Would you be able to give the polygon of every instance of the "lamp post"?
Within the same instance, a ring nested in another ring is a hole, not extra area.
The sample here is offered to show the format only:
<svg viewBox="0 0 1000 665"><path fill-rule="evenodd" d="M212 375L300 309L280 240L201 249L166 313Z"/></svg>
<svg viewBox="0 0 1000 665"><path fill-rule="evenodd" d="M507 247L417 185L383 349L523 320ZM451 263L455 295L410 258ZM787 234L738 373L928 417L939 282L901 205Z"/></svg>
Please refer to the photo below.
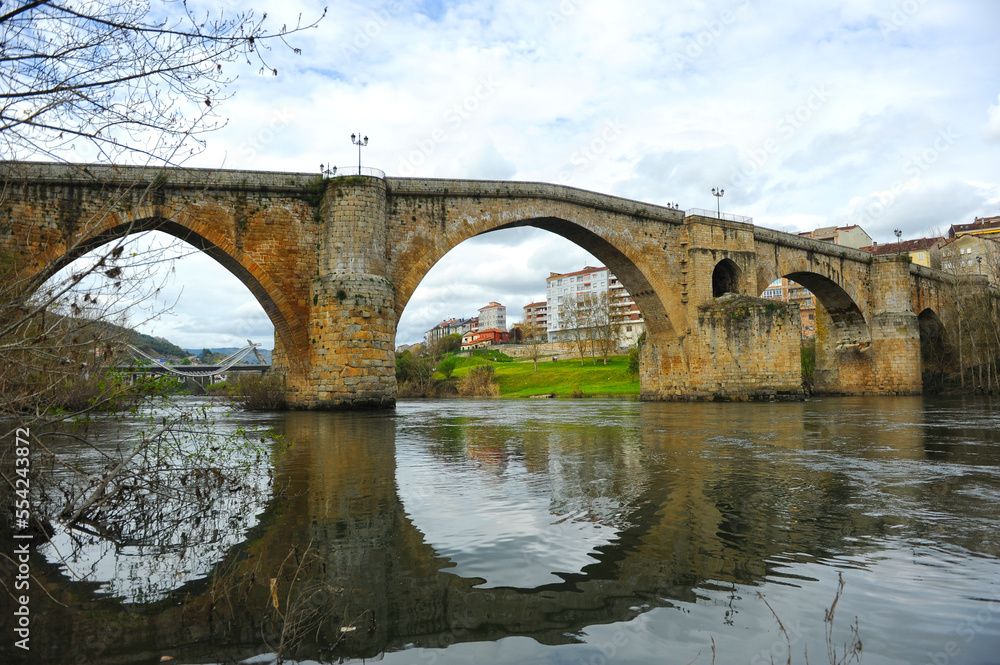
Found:
<svg viewBox="0 0 1000 665"><path fill-rule="evenodd" d="M321 176L327 179L333 177L336 173L337 167L328 163L325 168L321 162L320 167Z"/></svg>
<svg viewBox="0 0 1000 665"><path fill-rule="evenodd" d="M894 234L897 238L897 256L899 256L901 252L901 239L902 231L899 229L895 229Z"/></svg>
<svg viewBox="0 0 1000 665"><path fill-rule="evenodd" d="M358 175L361 175L361 150L362 146L367 146L369 140L367 136L361 138L360 133L356 135L352 133L351 138L353 144L358 146L359 160L359 171Z"/></svg>
<svg viewBox="0 0 1000 665"><path fill-rule="evenodd" d="M724 194L724 189L718 188L712 188L712 193L717 199L717 215L720 220L721 218L721 198Z"/></svg>
<svg viewBox="0 0 1000 665"><path fill-rule="evenodd" d="M981 267L982 259L981 255L976 257L977 265L977 270L979 275L981 275Z"/></svg>

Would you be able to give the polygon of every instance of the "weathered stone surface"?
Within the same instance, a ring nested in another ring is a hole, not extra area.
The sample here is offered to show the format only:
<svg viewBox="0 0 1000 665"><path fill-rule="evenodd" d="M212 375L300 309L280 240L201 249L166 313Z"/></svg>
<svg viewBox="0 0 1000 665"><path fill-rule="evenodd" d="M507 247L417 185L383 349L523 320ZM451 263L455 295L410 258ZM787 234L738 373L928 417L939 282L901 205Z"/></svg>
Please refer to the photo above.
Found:
<svg viewBox="0 0 1000 665"><path fill-rule="evenodd" d="M464 240L497 229L531 225L562 235L593 253L619 277L642 311L648 327L640 378L643 399L747 399L800 394L798 329L791 309L755 298L772 280L785 275L817 295L817 392L907 394L920 391L920 329L916 316L930 309L948 326L954 283L943 273L896 260L776 231L557 185L537 183L355 177L323 180L304 174L174 169L152 170L71 165L9 163L1 165L8 192L0 210L0 245L23 252L21 275L43 279L86 251L130 232L156 228L184 239L210 254L240 279L259 300L276 327L275 369L284 373L291 403L299 408L382 407L393 404L396 392L393 353L397 320L419 283L438 260ZM720 285L740 297L719 296ZM722 265L725 279L712 280Z"/></svg>

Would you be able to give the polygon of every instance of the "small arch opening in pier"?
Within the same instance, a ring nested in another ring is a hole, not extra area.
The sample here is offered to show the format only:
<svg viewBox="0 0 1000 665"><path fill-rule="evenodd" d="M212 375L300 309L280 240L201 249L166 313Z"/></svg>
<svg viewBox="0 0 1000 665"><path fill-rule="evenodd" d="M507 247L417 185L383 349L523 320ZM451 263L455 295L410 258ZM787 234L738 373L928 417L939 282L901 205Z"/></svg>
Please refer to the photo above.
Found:
<svg viewBox="0 0 1000 665"><path fill-rule="evenodd" d="M727 258L719 262L713 270L712 281L713 297L717 298L728 293L739 293L740 277L741 272L738 266L732 260Z"/></svg>

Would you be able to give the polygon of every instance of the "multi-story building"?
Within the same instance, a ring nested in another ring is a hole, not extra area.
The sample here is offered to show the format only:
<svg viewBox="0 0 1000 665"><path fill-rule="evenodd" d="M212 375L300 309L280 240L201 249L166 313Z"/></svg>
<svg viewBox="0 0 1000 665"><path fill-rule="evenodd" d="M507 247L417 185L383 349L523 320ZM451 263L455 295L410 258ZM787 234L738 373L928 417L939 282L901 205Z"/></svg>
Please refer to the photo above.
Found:
<svg viewBox="0 0 1000 665"><path fill-rule="evenodd" d="M494 329L507 331L506 318L506 307L496 302L491 302L486 306L479 309L478 324L478 329L483 330Z"/></svg>
<svg viewBox="0 0 1000 665"><path fill-rule="evenodd" d="M529 329L547 336L548 324L548 309L546 301L539 301L524 306L523 311L523 329Z"/></svg>
<svg viewBox="0 0 1000 665"><path fill-rule="evenodd" d="M1000 237L1000 216L992 216L994 217L975 218L973 223L953 225L950 227L948 237L955 238L965 235L987 236Z"/></svg>
<svg viewBox="0 0 1000 665"><path fill-rule="evenodd" d="M453 318L443 321L430 330L425 333L424 339L425 345L429 346L435 342L451 334L457 334L461 335L471 330L478 329L478 318L465 319Z"/></svg>
<svg viewBox="0 0 1000 665"><path fill-rule="evenodd" d="M941 266L943 270L958 274L969 275L979 274L989 276L992 282L1000 279L1000 216L974 218L971 224L955 224L950 227L947 242L941 249Z"/></svg>
<svg viewBox="0 0 1000 665"><path fill-rule="evenodd" d="M800 236L830 242L847 247L858 248L872 245L872 239L860 226L854 225L841 227L832 226L799 233Z"/></svg>
<svg viewBox="0 0 1000 665"><path fill-rule="evenodd" d="M940 249L946 242L944 238L937 237L933 238L923 238L879 245L874 243L870 246L859 248L876 256L886 255L899 253L908 255L912 263L935 269L941 269L941 258Z"/></svg>
<svg viewBox="0 0 1000 665"><path fill-rule="evenodd" d="M941 268L945 271L960 275L985 275L990 277L991 281L996 281L1000 274L1000 236L982 235L967 233L950 239L941 249Z"/></svg>
<svg viewBox="0 0 1000 665"><path fill-rule="evenodd" d="M574 329L574 322L568 321L567 308L578 299L591 295L598 296L603 295L607 300L612 319L619 326L619 341L622 346L633 344L645 330L645 323L634 301L615 276L605 267L586 266L583 270L570 273L551 273L546 282L548 329L548 338L550 342L567 341L573 338L569 331Z"/></svg>
<svg viewBox="0 0 1000 665"><path fill-rule="evenodd" d="M505 330L493 329L484 329L482 330L470 331L464 334L462 338L461 350L480 348L492 345L500 344L508 340L508 332Z"/></svg>

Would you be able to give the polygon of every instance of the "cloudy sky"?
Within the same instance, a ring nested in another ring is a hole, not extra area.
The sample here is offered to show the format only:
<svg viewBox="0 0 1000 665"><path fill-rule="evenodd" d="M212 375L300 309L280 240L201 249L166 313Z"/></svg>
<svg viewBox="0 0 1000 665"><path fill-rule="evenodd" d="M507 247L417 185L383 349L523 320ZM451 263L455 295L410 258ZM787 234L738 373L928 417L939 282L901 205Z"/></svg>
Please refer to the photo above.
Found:
<svg viewBox="0 0 1000 665"><path fill-rule="evenodd" d="M951 224L1000 213L1000 8L995 0L715 0L697 1L505 0L490 2L334 0L319 28L293 38L301 56L277 49L268 55L280 75L261 77L253 66L240 71L233 98L219 108L229 121L190 166L317 172L321 163L352 164L358 157L349 135L356 131L371 137L361 159L390 175L555 182L659 204L677 202L683 209L716 207L711 188L724 187L723 210L753 217L754 224L793 232L828 225L860 224L877 242L894 241L894 227L908 238L944 232ZM508 306L508 319L517 319L524 304L543 296L547 273L578 269L593 258L557 236L526 229L473 238L446 256L425 279L402 316L396 343L412 343L442 318L471 315L492 299ZM153 324L156 332L188 347L232 345L249 336L270 346L273 330L248 292L233 279L207 293L196 285L219 279L209 259L194 257L179 265L172 289L185 288L172 313ZM274 28L319 14L324 4L303 1L259 4ZM226 12L245 4L230 0Z"/></svg>

